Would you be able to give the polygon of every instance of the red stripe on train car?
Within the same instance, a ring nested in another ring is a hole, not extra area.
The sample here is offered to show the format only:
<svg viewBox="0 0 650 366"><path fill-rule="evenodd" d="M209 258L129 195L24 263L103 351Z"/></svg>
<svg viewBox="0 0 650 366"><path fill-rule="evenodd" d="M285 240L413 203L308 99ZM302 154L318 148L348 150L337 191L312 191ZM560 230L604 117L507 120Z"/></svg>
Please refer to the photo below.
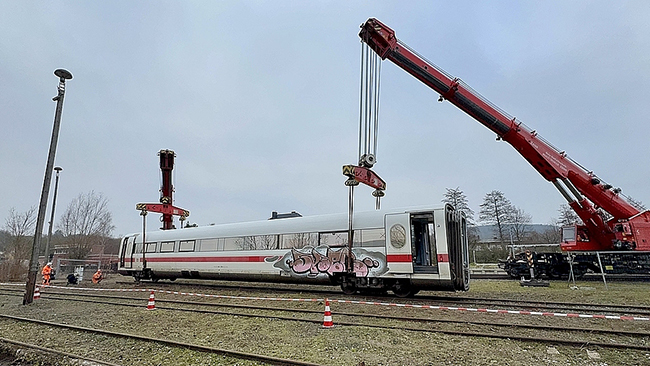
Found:
<svg viewBox="0 0 650 366"><path fill-rule="evenodd" d="M265 258L273 257L271 256L239 256L223 257L213 256L211 257L147 257L147 262L264 262Z"/></svg>
<svg viewBox="0 0 650 366"><path fill-rule="evenodd" d="M390 255L386 255L387 262L391 262L396 263L394 262L411 263L412 261L412 255L410 254L394 254Z"/></svg>
<svg viewBox="0 0 650 366"><path fill-rule="evenodd" d="M440 262L449 262L449 258L448 254L438 254L437 257L437 261Z"/></svg>

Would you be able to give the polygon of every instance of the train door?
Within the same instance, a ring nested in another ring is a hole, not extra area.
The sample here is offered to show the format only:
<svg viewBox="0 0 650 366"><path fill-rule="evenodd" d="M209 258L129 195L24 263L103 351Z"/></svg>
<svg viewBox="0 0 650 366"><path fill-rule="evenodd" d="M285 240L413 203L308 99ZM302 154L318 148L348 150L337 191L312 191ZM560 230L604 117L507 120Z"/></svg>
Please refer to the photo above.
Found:
<svg viewBox="0 0 650 366"><path fill-rule="evenodd" d="M134 250L134 246L135 236L130 237L126 237L123 239L122 248L120 254L120 266L124 268L132 268L134 259L133 260Z"/></svg>
<svg viewBox="0 0 650 366"><path fill-rule="evenodd" d="M143 270L143 244L141 240L138 244L138 239L142 235L134 235L132 238L132 243L133 249L131 252L131 256L132 268L135 270Z"/></svg>
<svg viewBox="0 0 650 366"><path fill-rule="evenodd" d="M127 245L129 238L125 237L122 242L121 244L119 262L119 266L120 268L124 268L126 267L125 256L127 249Z"/></svg>
<svg viewBox="0 0 650 366"><path fill-rule="evenodd" d="M387 235L386 242L386 255L387 265L391 273L400 273L409 274L413 273L413 266L410 240L411 236L410 230L409 213L402 213L400 214L387 214L385 217L385 226Z"/></svg>
<svg viewBox="0 0 650 366"><path fill-rule="evenodd" d="M438 268L436 247L434 218L433 213L415 213L411 215L411 248L413 268L413 273L438 273Z"/></svg>

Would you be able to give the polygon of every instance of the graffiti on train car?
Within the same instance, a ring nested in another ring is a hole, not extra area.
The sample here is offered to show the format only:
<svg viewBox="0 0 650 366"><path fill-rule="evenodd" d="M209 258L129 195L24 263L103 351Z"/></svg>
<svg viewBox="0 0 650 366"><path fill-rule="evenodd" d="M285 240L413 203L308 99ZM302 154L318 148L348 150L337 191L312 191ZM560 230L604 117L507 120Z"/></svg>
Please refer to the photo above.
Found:
<svg viewBox="0 0 650 366"><path fill-rule="evenodd" d="M348 252L346 248L333 249L327 246L314 247L308 246L301 249L292 249L273 265L274 266L288 272L300 275L306 275L309 277L315 277L321 275L332 275L338 272L344 272L347 270L348 256ZM352 249L353 269L357 277L366 277L371 274L378 277L388 271L386 260L384 253L368 251L364 249L356 248Z"/></svg>

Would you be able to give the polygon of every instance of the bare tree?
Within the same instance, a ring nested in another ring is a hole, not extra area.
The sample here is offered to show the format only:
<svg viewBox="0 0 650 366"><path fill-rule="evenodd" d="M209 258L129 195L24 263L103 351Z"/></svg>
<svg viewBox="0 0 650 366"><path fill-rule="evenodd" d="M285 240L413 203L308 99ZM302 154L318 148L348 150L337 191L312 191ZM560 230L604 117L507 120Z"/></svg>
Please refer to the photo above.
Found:
<svg viewBox="0 0 650 366"><path fill-rule="evenodd" d="M93 245L105 243L110 236L114 228L112 221L112 215L107 209L108 201L101 193L97 194L93 191L87 193L83 193L76 197L68 206L60 220L59 226L63 233L68 247L68 254L71 259L85 259L92 249Z"/></svg>
<svg viewBox="0 0 650 366"><path fill-rule="evenodd" d="M557 244L561 242L562 238L561 235L561 231L560 227L555 224L551 224L550 226L541 232L538 236L538 241L541 243Z"/></svg>
<svg viewBox="0 0 650 366"><path fill-rule="evenodd" d="M574 210L567 204L561 204L558 210L560 215L557 221L557 226L568 226L577 224L582 225L582 220L578 216Z"/></svg>
<svg viewBox="0 0 650 366"><path fill-rule="evenodd" d="M34 226L36 222L36 207L34 206L27 211L23 212L16 212L14 208L9 209L9 215L6 219L4 228L8 234L6 243L4 243L6 260L0 272L0 276L4 279L19 279L20 276L27 273L27 265L31 256L32 244L30 233L34 230Z"/></svg>
<svg viewBox="0 0 650 366"><path fill-rule="evenodd" d="M512 212L510 218L509 227L512 228L512 232L514 235L515 239L518 243L522 243L529 236L530 232L530 227L529 225L532 221L532 217L527 213L521 209L516 207L512 207Z"/></svg>
<svg viewBox="0 0 650 366"><path fill-rule="evenodd" d="M468 223L471 226L475 225L474 218L474 211L469 207L467 198L463 192L457 187L453 189L446 188L446 193L445 191L444 198L440 201L450 204L456 208L456 209L465 213Z"/></svg>
<svg viewBox="0 0 650 366"><path fill-rule="evenodd" d="M506 243L506 237L508 226L508 224L512 222L514 207L509 200L505 197L503 193L497 190L494 190L484 196L484 202L480 205L479 220L485 223L490 224L495 226L495 233L502 244Z"/></svg>

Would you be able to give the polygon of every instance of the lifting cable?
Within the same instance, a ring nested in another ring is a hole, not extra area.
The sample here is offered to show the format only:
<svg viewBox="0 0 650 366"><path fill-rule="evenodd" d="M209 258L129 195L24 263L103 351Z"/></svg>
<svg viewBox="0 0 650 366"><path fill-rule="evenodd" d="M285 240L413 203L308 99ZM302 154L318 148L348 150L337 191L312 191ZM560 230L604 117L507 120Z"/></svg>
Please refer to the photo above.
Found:
<svg viewBox="0 0 650 366"><path fill-rule="evenodd" d="M348 165L343 166L343 174L349 177L344 184L349 187L348 236L348 258L347 269L348 273L353 273L353 258L352 254L353 238L353 211L354 187L361 182L376 189L372 194L376 199L376 210L380 209L380 198L384 196L385 182L371 170L376 161L379 118L380 77L381 73L381 60L377 53L371 51L370 47L365 43L361 41L359 117L358 166Z"/></svg>
<svg viewBox="0 0 650 366"><path fill-rule="evenodd" d="M380 80L381 72L381 60L375 52L371 52L370 48L367 44L362 42L361 57L361 66L359 122L359 165L370 168L376 163L378 134L379 114Z"/></svg>

